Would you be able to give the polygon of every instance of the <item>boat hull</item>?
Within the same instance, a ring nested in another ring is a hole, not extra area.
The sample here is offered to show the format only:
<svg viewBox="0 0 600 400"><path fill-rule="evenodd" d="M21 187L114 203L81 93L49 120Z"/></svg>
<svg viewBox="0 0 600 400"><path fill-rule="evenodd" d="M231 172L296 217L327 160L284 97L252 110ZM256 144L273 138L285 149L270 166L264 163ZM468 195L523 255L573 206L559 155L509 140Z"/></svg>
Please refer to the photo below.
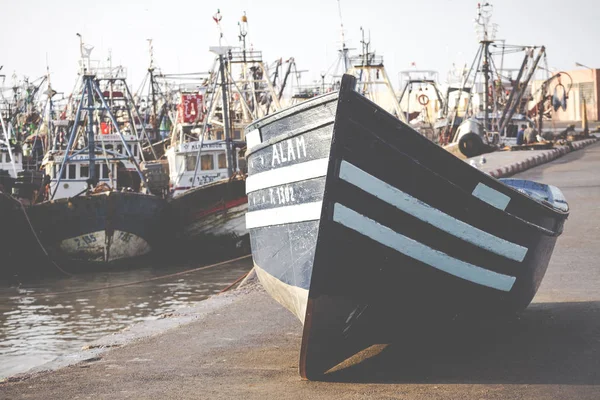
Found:
<svg viewBox="0 0 600 400"><path fill-rule="evenodd" d="M352 78L344 77L339 95L321 97L256 122L247 128L247 137L258 136L248 155L249 175L247 185L249 204L247 219L253 254L259 277L270 294L297 315L304 325L300 362L300 374L307 379L319 379L326 371L370 345L398 340L409 330L417 330L428 321L490 318L517 312L528 305L539 287L568 213L549 207L494 179L448 153L354 91ZM270 197L272 192L283 196Z"/></svg>
<svg viewBox="0 0 600 400"><path fill-rule="evenodd" d="M247 247L248 233L245 224L245 216L248 206L245 191L245 179L241 177L236 177L231 179L223 180L189 190L184 193L169 200L169 204L176 228L175 243L184 252L222 253L242 247Z"/></svg>
<svg viewBox="0 0 600 400"><path fill-rule="evenodd" d="M32 268L41 257L41 252L37 251L37 245L25 215L23 206L19 202L19 201L6 193L0 192L0 220L4 229L0 229L0 256L2 260L0 270L0 279L9 278L17 275L21 276Z"/></svg>
<svg viewBox="0 0 600 400"><path fill-rule="evenodd" d="M169 225L165 214L167 201L157 196L126 192L107 192L109 193L59 199L38 204L28 208L28 214L41 242L52 257L59 260L103 264L110 264L131 259L149 254L152 250L158 250L169 233Z"/></svg>

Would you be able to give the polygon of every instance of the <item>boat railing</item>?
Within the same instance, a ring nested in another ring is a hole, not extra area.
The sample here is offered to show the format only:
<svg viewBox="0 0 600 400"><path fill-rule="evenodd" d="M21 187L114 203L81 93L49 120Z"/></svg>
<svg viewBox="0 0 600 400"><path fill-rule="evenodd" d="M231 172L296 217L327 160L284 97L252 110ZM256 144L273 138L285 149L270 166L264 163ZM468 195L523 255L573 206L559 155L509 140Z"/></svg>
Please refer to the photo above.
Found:
<svg viewBox="0 0 600 400"><path fill-rule="evenodd" d="M308 99L329 92L334 91L334 88L330 84L324 86L320 85L314 85L298 86L293 88L292 98L301 99Z"/></svg>
<svg viewBox="0 0 600 400"><path fill-rule="evenodd" d="M262 51L250 50L251 51L245 50L232 50L228 55L230 62L235 63L245 63L262 62Z"/></svg>
<svg viewBox="0 0 600 400"><path fill-rule="evenodd" d="M377 66L383 66L383 56L379 56L372 54L366 56L362 55L356 56L351 56L350 59L351 65L354 67Z"/></svg>
<svg viewBox="0 0 600 400"><path fill-rule="evenodd" d="M127 69L122 66L109 67L103 66L100 60L79 60L80 68L85 68L86 73L90 74L95 75L97 79L110 79L121 78L123 79L127 77Z"/></svg>

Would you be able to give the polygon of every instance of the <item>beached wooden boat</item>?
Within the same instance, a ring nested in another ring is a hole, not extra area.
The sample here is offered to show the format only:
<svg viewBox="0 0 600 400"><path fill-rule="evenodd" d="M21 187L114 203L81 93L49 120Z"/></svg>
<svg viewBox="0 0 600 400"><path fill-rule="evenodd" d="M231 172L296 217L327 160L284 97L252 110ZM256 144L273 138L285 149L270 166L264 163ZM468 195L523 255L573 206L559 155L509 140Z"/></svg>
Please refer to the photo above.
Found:
<svg viewBox="0 0 600 400"><path fill-rule="evenodd" d="M558 189L546 185L511 182L514 187L497 180L450 154L354 91L355 77L345 75L339 92L315 98L257 121L246 128L248 172L246 186L249 207L246 219L256 271L266 290L304 323L299 372L305 378L318 379L329 369L370 345L400 340L403 330L419 330L426 321L492 317L521 310L529 304L541 283L558 236L568 215L568 206Z"/></svg>

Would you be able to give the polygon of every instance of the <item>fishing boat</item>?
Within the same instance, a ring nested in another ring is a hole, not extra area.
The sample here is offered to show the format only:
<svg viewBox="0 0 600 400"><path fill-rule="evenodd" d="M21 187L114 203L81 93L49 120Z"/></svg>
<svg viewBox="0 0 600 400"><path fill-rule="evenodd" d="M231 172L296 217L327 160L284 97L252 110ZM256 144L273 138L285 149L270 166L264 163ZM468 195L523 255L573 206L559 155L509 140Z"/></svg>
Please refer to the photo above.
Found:
<svg viewBox="0 0 600 400"><path fill-rule="evenodd" d="M239 25L240 47L220 46L211 47L210 51L215 54L211 78L201 93L182 93L176 127L171 138L171 147L166 152L172 183L172 197L169 201L177 230L177 243L196 251L201 248L203 253L215 252L219 254L248 248L249 241L244 218L248 206L245 191L246 166L244 157L245 141L243 134L245 126L252 121L280 109L279 98L269 78L268 71L264 64L261 51L246 49L247 18L244 14ZM220 13L213 16L219 27Z"/></svg>
<svg viewBox="0 0 600 400"><path fill-rule="evenodd" d="M344 74L339 92L320 96L254 122L246 129L248 173L246 185L249 207L246 217L255 269L262 284L271 295L298 317L304 325L299 366L301 377L320 380L326 371L373 344L401 341L403 331L420 329L428 321L492 317L518 312L529 304L541 283L557 239L568 215L568 206L559 189L547 185L513 181L501 182L454 156L355 91L356 77Z"/></svg>
<svg viewBox="0 0 600 400"><path fill-rule="evenodd" d="M100 76L89 66L89 59L87 65L83 61L81 85L73 119L65 124L54 124L56 129L53 135L53 148L45 157L43 167L46 173L42 195L44 201L31 205L27 211L35 232L45 249L53 258L63 261L77 261L71 265L88 268L90 264L103 265L146 255L157 248L169 234L166 213L167 203L163 196L150 193L147 180L140 165L142 154L141 138L135 134L133 120L137 110L130 110L133 104L124 78L116 76Z"/></svg>
<svg viewBox="0 0 600 400"><path fill-rule="evenodd" d="M10 121L5 121L5 110L0 108L0 191L10 194L19 172L23 172L23 156L20 145L16 144L14 134L10 135L13 131Z"/></svg>
<svg viewBox="0 0 600 400"><path fill-rule="evenodd" d="M191 243L201 243L205 252L223 252L232 246L240 248L247 240L248 236L244 221L247 205L245 185L244 158L239 156L241 148L245 148L245 142L241 140L242 128L239 121L231 121L232 106L229 101L229 93L230 80L225 72L225 57L232 49L228 47L211 48L218 54L213 70L218 71L212 84L210 107L206 116L201 113L203 107L204 97L200 94L182 94L179 110L177 130L171 140L172 145L166 152L172 183L172 196L169 201L174 218L179 245L184 248ZM216 127L209 132L209 121ZM215 116L218 103L220 111L219 116Z"/></svg>

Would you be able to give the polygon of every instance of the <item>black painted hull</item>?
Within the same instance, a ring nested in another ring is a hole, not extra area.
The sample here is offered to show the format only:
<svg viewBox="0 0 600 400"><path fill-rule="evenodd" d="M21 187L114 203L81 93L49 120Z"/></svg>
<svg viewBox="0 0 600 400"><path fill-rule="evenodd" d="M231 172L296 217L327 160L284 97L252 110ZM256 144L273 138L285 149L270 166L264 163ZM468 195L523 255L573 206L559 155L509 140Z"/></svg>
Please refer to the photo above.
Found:
<svg viewBox="0 0 600 400"><path fill-rule="evenodd" d="M542 280L555 244L568 214L538 202L472 167L431 142L353 90L353 79L345 77L339 94L323 96L255 122L247 128L246 135L255 138L248 152L249 171L247 185L249 208L247 219L254 261L261 281L271 295L297 315L304 324L299 373L305 378L317 379L329 369L370 345L397 340L406 330L417 329L428 321L441 321L459 318L486 318L519 311L530 303Z"/></svg>
<svg viewBox="0 0 600 400"><path fill-rule="evenodd" d="M37 252L35 239L24 213L23 206L15 198L0 191L0 221L2 228L0 232L0 279L9 278L16 275L21 275L30 269L30 264L35 264L36 258L40 256L41 252Z"/></svg>
<svg viewBox="0 0 600 400"><path fill-rule="evenodd" d="M248 206L245 191L245 179L241 177L236 177L229 180L223 180L195 188L187 191L181 195L169 200L172 215L176 230L175 239L175 245L184 252L192 251L203 253L222 253L232 250L248 240L248 234L245 224L245 216Z"/></svg>
<svg viewBox="0 0 600 400"><path fill-rule="evenodd" d="M112 192L100 194L61 199L40 203L28 208L29 217L42 243L53 259L65 262L73 261L79 266L91 263L96 267L131 260L148 254L159 249L170 233L168 221L165 214L167 204L165 200L157 196L126 192Z"/></svg>

